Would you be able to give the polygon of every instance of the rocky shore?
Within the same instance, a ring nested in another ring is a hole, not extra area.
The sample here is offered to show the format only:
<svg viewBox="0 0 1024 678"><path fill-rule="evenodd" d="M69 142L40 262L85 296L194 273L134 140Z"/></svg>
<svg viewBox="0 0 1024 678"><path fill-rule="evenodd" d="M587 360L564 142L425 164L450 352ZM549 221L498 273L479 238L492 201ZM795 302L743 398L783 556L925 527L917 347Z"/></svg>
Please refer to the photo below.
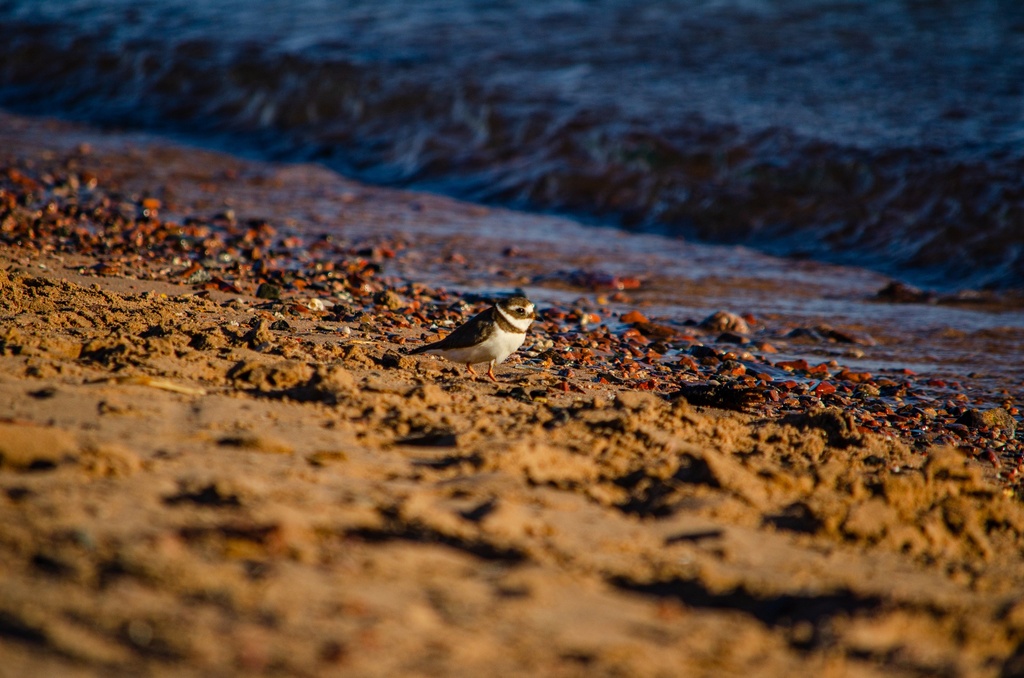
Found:
<svg viewBox="0 0 1024 678"><path fill-rule="evenodd" d="M921 335L919 349L1005 367L924 374L870 357L900 348L882 326L809 322L805 316L735 308L683 318L663 311L679 290L715 302L726 274L677 277L668 269L602 260L617 244L563 245L575 226L425 195L361 186L315 167L267 165L163 142L2 115L0 127L0 526L0 675L736 675L1015 675L1024 670L1024 509L1020 495L1019 327L982 328L963 336ZM499 383L470 378L463 367L406 352L463 322L497 295L519 289L537 297L541 313L522 350L497 369ZM731 282L800 303L814 293L769 276L734 278ZM897 300L881 294L873 303L888 310Z"/></svg>

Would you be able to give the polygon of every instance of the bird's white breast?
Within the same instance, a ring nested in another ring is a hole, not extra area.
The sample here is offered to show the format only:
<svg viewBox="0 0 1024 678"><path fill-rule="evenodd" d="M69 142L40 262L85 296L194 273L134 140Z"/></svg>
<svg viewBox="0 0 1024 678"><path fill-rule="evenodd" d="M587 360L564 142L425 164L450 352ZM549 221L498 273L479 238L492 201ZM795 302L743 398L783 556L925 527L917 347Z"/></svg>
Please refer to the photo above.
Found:
<svg viewBox="0 0 1024 678"><path fill-rule="evenodd" d="M470 364L489 362L501 363L524 343L525 333L511 333L499 329L484 341L473 346L444 350L432 350L426 352L443 356L455 362Z"/></svg>

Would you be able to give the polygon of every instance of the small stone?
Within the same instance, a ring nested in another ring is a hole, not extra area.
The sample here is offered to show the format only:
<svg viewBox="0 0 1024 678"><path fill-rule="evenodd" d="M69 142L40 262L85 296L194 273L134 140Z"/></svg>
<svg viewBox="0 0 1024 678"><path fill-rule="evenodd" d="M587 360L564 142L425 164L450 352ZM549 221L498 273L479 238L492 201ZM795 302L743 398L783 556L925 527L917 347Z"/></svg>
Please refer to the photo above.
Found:
<svg viewBox="0 0 1024 678"><path fill-rule="evenodd" d="M926 292L920 289L897 281L893 281L877 292L875 298L880 301L895 303L933 303L937 300L935 293Z"/></svg>
<svg viewBox="0 0 1024 678"><path fill-rule="evenodd" d="M784 338L792 341L809 342L821 342L826 339L817 330L810 328L800 327L792 330L784 336Z"/></svg>
<svg viewBox="0 0 1024 678"><path fill-rule="evenodd" d="M676 330L670 326L656 323L646 322L638 322L634 324L634 328L642 334L646 338L662 340L669 340L673 338L678 334Z"/></svg>
<svg viewBox="0 0 1024 678"><path fill-rule="evenodd" d="M819 325L816 329L819 334L830 340L838 343L853 344L868 346L873 346L877 344L876 340L867 333L850 330L840 330L834 329L826 325Z"/></svg>
<svg viewBox="0 0 1024 678"><path fill-rule="evenodd" d="M713 348L702 345L695 345L689 349L689 354L699 359L711 357L716 358L718 357L718 352Z"/></svg>
<svg viewBox="0 0 1024 678"><path fill-rule="evenodd" d="M184 284L191 285L201 284L212 280L212 276L206 269L197 265L185 273L186 275L183 280Z"/></svg>
<svg viewBox="0 0 1024 678"><path fill-rule="evenodd" d="M380 367L381 366L388 369L407 368L411 368L415 363L412 359L398 354L394 351L387 351L379 360Z"/></svg>
<svg viewBox="0 0 1024 678"><path fill-rule="evenodd" d="M390 310L394 311L402 308L403 304L399 296L391 290L384 290L374 295L373 300L375 305L384 307Z"/></svg>
<svg viewBox="0 0 1024 678"><path fill-rule="evenodd" d="M965 425L972 429L984 427L1006 431L1012 437L1016 430L1016 420L1004 409L998 407L989 410L969 409L956 420L957 424Z"/></svg>
<svg viewBox="0 0 1024 678"><path fill-rule="evenodd" d="M819 396L828 395L835 393L837 389L835 385L825 381L821 381L813 390L814 393Z"/></svg>
<svg viewBox="0 0 1024 678"><path fill-rule="evenodd" d="M880 395L881 391L877 386L869 383L862 383L857 386L854 392L858 397L876 397Z"/></svg>
<svg viewBox="0 0 1024 678"><path fill-rule="evenodd" d="M621 316L621 321L625 323L645 323L649 321L646 316L639 312L634 310L626 313Z"/></svg>
<svg viewBox="0 0 1024 678"><path fill-rule="evenodd" d="M750 329L747 323L744 319L737 315L728 311L720 310L704 319L700 324L703 329L719 332L730 332L745 335L750 333Z"/></svg>
<svg viewBox="0 0 1024 678"><path fill-rule="evenodd" d="M275 300L280 299L281 293L281 289L276 285L264 282L259 285L256 291L256 297L262 299Z"/></svg>

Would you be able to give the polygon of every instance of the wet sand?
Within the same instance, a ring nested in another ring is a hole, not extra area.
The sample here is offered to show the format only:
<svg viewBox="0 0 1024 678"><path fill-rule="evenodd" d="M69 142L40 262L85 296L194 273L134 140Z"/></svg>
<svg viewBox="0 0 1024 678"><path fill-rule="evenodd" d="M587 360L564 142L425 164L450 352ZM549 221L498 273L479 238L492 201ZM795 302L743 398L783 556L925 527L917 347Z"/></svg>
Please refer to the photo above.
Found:
<svg viewBox="0 0 1024 678"><path fill-rule="evenodd" d="M1024 508L1017 493L1020 436L1017 310L935 303L932 317L868 299L889 281L855 270L783 262L747 252L662 242L418 194L364 187L312 166L272 166L129 135L105 135L63 124L2 116L4 211L0 274L0 675L820 675L1014 675L1024 669ZM489 293L524 288L544 311L522 351L498 368L499 383L470 379L462 367L404 351L446 331L485 305Z"/></svg>

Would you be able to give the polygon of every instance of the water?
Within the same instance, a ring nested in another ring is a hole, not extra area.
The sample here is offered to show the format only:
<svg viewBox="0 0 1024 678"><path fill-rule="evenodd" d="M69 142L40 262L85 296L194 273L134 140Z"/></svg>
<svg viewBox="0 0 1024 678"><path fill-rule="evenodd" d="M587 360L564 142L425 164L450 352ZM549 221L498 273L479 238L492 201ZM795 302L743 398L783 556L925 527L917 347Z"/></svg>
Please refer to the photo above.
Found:
<svg viewBox="0 0 1024 678"><path fill-rule="evenodd" d="M273 159L317 160L364 180L440 191L471 199L560 212L626 228L708 241L745 244L770 253L862 266L922 285L944 288L1024 289L1024 4L1014 0L945 1L941 0L688 0L636 3L620 0L550 0L546 2L253 0L196 3L186 0L0 0L0 104L15 110L160 131Z"/></svg>

